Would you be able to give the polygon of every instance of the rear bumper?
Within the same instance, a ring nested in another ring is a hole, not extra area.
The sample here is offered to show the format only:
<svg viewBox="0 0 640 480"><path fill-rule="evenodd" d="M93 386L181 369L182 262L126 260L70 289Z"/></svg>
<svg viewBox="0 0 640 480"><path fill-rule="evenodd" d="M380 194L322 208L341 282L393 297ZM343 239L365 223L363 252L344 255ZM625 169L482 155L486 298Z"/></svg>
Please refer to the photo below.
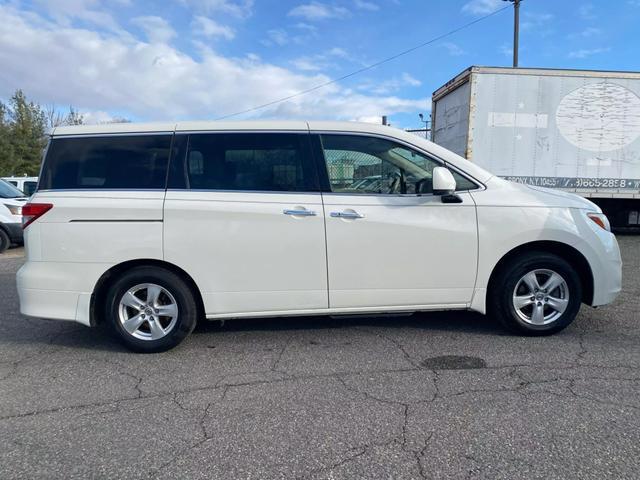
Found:
<svg viewBox="0 0 640 480"><path fill-rule="evenodd" d="M21 267L16 276L18 293L20 301L20 312L24 315L32 317L60 320L74 321L91 327L91 316L90 311L92 292L97 280L105 270L105 266L101 264L89 264L58 262L28 262Z"/></svg>
<svg viewBox="0 0 640 480"><path fill-rule="evenodd" d="M23 237L23 231L21 223L2 223L2 226L7 233L12 243L21 244L24 242Z"/></svg>
<svg viewBox="0 0 640 480"><path fill-rule="evenodd" d="M50 290L37 290L33 289L19 288L18 292L20 300L20 312L24 315L32 317L61 320L73 321L90 326L90 321L88 317L82 314L82 305L86 302L88 307L91 295L77 292L70 292Z"/></svg>

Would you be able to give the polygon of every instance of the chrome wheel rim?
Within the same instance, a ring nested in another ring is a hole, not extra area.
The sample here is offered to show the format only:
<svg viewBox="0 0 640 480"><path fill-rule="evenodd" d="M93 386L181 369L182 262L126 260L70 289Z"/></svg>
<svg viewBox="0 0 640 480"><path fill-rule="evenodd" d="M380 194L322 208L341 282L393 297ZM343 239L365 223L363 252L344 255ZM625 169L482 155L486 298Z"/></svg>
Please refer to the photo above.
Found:
<svg viewBox="0 0 640 480"><path fill-rule="evenodd" d="M564 278L555 271L547 269L536 269L524 275L517 283L513 293L513 306L518 317L527 324L537 326L546 325L555 321L562 316L568 306L569 300L569 288Z"/></svg>
<svg viewBox="0 0 640 480"><path fill-rule="evenodd" d="M149 341L159 340L169 334L176 324L178 317L178 308L176 300L168 290L156 284L150 283L143 283L135 286L126 291L120 300L118 312L120 324L126 332L137 339Z"/></svg>

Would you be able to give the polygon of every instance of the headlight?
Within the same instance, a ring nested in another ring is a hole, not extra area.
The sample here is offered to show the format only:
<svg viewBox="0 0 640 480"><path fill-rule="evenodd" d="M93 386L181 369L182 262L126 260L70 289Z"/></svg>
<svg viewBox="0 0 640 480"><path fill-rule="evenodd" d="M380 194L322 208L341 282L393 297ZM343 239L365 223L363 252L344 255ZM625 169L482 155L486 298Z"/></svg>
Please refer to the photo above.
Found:
<svg viewBox="0 0 640 480"><path fill-rule="evenodd" d="M602 213L592 212L588 212L587 217L596 224L603 229L610 232L611 230L610 224L608 218Z"/></svg>
<svg viewBox="0 0 640 480"><path fill-rule="evenodd" d="M8 209L12 215L16 215L18 216L22 215L22 207L18 206L5 204L5 205Z"/></svg>

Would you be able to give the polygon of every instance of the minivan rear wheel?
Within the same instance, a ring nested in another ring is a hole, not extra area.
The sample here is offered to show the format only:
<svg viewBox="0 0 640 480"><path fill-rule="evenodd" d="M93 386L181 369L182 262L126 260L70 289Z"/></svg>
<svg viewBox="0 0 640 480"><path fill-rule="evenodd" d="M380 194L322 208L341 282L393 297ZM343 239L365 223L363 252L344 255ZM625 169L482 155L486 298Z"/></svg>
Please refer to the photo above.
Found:
<svg viewBox="0 0 640 480"><path fill-rule="evenodd" d="M516 333L527 335L549 335L564 329L573 322L580 308L582 293L580 278L568 262L556 255L543 252L531 252L518 257L500 270L488 293L488 313L496 318L508 329Z"/></svg>
<svg viewBox="0 0 640 480"><path fill-rule="evenodd" d="M176 346L194 329L197 319L196 301L190 287L175 273L159 267L141 266L129 270L115 280L108 289L105 305L105 317L120 340L129 348L137 352L149 353L165 351Z"/></svg>

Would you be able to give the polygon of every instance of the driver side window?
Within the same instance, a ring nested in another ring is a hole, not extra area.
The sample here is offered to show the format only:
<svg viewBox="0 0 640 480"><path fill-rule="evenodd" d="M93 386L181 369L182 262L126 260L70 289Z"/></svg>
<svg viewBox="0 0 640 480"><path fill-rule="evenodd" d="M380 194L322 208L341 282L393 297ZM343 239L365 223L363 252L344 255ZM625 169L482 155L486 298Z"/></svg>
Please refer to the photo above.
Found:
<svg viewBox="0 0 640 480"><path fill-rule="evenodd" d="M325 159L332 192L370 194L403 194L432 193L432 176L433 168L439 165L436 161L394 142L381 138L356 135L321 135Z"/></svg>

